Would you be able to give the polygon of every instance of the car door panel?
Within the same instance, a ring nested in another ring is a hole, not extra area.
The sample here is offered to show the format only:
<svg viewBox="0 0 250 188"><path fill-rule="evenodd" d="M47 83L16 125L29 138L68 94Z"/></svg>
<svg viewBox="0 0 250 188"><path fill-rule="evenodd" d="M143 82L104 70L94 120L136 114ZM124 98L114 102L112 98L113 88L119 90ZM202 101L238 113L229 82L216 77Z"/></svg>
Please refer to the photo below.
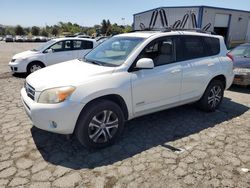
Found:
<svg viewBox="0 0 250 188"><path fill-rule="evenodd" d="M74 59L73 56L73 52L69 46L67 47L65 47L65 42L71 42L69 41L61 41L59 42L61 46L58 45L58 47L57 47L53 49L53 48L56 44L50 47L53 51L50 53L46 53L46 64L51 65L62 62L67 61L73 59Z"/></svg>
<svg viewBox="0 0 250 188"><path fill-rule="evenodd" d="M156 67L154 69L146 70L142 70L132 73L132 86L133 104L135 113L140 113L147 110L174 103L180 100L180 95L181 79L182 75L181 66L178 64L172 63L174 64L170 64Z"/></svg>

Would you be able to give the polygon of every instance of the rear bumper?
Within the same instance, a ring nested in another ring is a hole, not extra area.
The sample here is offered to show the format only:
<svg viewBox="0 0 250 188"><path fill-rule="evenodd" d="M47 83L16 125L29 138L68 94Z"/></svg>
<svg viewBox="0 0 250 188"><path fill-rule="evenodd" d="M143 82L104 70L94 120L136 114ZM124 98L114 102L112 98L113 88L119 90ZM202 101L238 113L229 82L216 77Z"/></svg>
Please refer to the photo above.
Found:
<svg viewBox="0 0 250 188"><path fill-rule="evenodd" d="M53 104L44 104L38 103L34 101L30 98L28 97L24 88L22 88L21 93L21 99L24 107L27 114L30 118L34 126L38 127L37 128L51 132L63 134L72 134L74 130L78 117L84 105L81 103L74 102L68 100L61 103Z"/></svg>

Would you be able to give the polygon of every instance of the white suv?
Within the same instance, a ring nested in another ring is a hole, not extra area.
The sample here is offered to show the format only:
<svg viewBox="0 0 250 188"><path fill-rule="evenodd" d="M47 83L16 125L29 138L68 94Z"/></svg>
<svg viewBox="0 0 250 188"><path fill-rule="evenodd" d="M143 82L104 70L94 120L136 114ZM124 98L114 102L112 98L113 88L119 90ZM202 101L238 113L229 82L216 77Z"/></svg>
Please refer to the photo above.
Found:
<svg viewBox="0 0 250 188"><path fill-rule="evenodd" d="M59 39L54 39L47 42L43 44L37 48L14 55L9 65L13 73L23 73L27 72L28 74L33 72L46 66L52 65L58 63L74 59L81 58L86 54L94 47L97 45L96 41L93 39L70 38L69 38L57 38Z"/></svg>
<svg viewBox="0 0 250 188"><path fill-rule="evenodd" d="M28 76L24 87L21 91L22 100L27 113L36 127L47 131L64 134L75 134L81 143L88 148L98 148L106 146L114 142L121 134L124 126L124 122L133 118L158 111L193 102L197 102L199 107L206 111L214 111L221 103L224 91L230 86L233 80L233 65L231 59L226 56L227 50L225 46L223 37L196 32L180 31L170 31L166 32L136 32L114 36L98 46L85 56L84 60L73 60L42 69Z"/></svg>

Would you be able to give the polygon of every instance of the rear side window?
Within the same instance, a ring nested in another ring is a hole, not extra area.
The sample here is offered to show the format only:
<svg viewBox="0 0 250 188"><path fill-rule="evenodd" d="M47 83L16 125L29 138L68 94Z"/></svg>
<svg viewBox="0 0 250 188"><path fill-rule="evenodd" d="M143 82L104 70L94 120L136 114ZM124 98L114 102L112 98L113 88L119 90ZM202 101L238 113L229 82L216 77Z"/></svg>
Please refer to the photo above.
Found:
<svg viewBox="0 0 250 188"><path fill-rule="evenodd" d="M85 49L92 49L93 47L93 42L91 41L82 41L82 48Z"/></svg>
<svg viewBox="0 0 250 188"><path fill-rule="evenodd" d="M191 36L186 36L182 38L184 40L182 40L184 49L184 53L183 53L185 61L186 60L191 59L198 58L206 56L206 53L204 47L203 42L201 37Z"/></svg>
<svg viewBox="0 0 250 188"><path fill-rule="evenodd" d="M220 53L220 44L219 39L210 37L205 37L203 38L204 42L205 46L206 44L206 53L209 57L210 56L216 55Z"/></svg>
<svg viewBox="0 0 250 188"><path fill-rule="evenodd" d="M81 45L82 47L82 41L78 40L74 40L76 41L73 41L73 49L76 50L81 50L82 49Z"/></svg>

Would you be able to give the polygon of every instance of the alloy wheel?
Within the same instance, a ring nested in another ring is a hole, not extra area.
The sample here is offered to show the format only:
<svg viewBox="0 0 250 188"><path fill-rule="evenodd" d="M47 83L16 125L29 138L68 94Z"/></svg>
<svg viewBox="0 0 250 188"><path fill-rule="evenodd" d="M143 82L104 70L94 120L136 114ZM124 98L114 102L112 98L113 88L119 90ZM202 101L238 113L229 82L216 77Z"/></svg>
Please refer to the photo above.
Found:
<svg viewBox="0 0 250 188"><path fill-rule="evenodd" d="M104 110L93 117L89 124L88 131L89 138L95 143L106 143L107 141L112 139L116 133L118 129L118 118L116 114L113 111L109 110Z"/></svg>
<svg viewBox="0 0 250 188"><path fill-rule="evenodd" d="M222 90L220 86L216 85L214 86L213 86L209 93L208 100L208 104L209 104L211 108L215 108L220 102L222 97Z"/></svg>

